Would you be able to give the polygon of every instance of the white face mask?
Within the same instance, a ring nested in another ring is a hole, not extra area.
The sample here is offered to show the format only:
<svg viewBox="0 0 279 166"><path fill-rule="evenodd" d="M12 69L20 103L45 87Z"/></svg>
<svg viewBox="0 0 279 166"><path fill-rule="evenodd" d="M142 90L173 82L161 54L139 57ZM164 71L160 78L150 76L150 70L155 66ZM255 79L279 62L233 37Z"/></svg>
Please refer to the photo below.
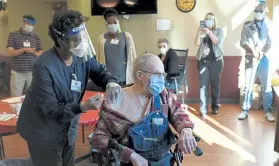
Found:
<svg viewBox="0 0 279 166"><path fill-rule="evenodd" d="M73 55L80 57L83 57L87 51L89 44L88 46L88 42L84 41L82 42L75 48L71 48L70 51L71 53L72 51Z"/></svg>
<svg viewBox="0 0 279 166"><path fill-rule="evenodd" d="M205 20L205 24L207 28L212 28L214 25L214 20Z"/></svg>
<svg viewBox="0 0 279 166"><path fill-rule="evenodd" d="M159 49L160 53L161 54L166 55L166 54L168 50L169 49L166 47L167 48L163 47Z"/></svg>
<svg viewBox="0 0 279 166"><path fill-rule="evenodd" d="M264 13L259 12L255 12L254 14L254 18L259 21L264 19L265 17Z"/></svg>
<svg viewBox="0 0 279 166"><path fill-rule="evenodd" d="M119 24L108 24L107 27L109 32L112 33L116 33L117 32L119 28Z"/></svg>
<svg viewBox="0 0 279 166"><path fill-rule="evenodd" d="M25 31L28 33L32 32L33 28L33 26L25 24L24 28L24 32Z"/></svg>

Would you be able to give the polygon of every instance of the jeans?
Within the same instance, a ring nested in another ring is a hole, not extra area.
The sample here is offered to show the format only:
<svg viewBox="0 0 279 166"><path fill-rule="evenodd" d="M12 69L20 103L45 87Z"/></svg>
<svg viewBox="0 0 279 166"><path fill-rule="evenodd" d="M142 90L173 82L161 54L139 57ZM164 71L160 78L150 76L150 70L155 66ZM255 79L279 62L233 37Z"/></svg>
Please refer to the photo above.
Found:
<svg viewBox="0 0 279 166"><path fill-rule="evenodd" d="M202 60L198 61L198 68L200 84L200 111L203 115L207 112L208 108L208 91L209 81L211 85L212 110L214 110L219 108L220 88L220 78L224 67L224 63L223 59L219 59L221 60L213 61L208 61Z"/></svg>
<svg viewBox="0 0 279 166"><path fill-rule="evenodd" d="M263 106L266 113L271 111L272 101L273 98L272 93L271 81L272 77L270 69L270 65L269 60L266 56L264 56L257 62L253 62L253 57L251 56L246 56L245 69L245 87L243 92L244 96L244 99L241 107L242 107L243 110L248 112L251 107L253 96L253 89L254 83L256 76L257 75L259 79L261 87L261 93L263 101Z"/></svg>

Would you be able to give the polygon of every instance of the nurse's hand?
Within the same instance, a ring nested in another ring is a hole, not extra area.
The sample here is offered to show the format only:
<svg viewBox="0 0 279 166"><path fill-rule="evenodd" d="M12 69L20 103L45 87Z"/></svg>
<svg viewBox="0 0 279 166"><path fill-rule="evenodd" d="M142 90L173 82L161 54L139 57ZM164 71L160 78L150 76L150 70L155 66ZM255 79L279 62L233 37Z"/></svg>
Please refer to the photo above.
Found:
<svg viewBox="0 0 279 166"><path fill-rule="evenodd" d="M130 160L133 165L134 166L148 166L148 161L144 158L138 154L134 152L133 152L130 157Z"/></svg>
<svg viewBox="0 0 279 166"><path fill-rule="evenodd" d="M81 107L82 112L87 112L89 110L95 110L99 108L100 108L101 105L104 99L104 95L102 94L98 94L94 96L89 98L86 102L80 104L80 109Z"/></svg>
<svg viewBox="0 0 279 166"><path fill-rule="evenodd" d="M119 84L118 86L118 84L114 82L111 82L107 84L106 87L106 99L108 104L114 104L119 102L120 101L121 101L122 94L122 90L120 86Z"/></svg>

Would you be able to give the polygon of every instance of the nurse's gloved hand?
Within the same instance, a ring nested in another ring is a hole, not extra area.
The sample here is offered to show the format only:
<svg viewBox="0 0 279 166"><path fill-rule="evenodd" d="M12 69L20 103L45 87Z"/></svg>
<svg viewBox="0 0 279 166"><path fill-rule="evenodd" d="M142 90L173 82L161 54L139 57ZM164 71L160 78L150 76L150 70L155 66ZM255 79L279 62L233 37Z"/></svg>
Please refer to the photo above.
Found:
<svg viewBox="0 0 279 166"><path fill-rule="evenodd" d="M133 152L130 157L130 160L133 165L134 166L148 166L148 160L147 160L135 152Z"/></svg>
<svg viewBox="0 0 279 166"><path fill-rule="evenodd" d="M89 110L95 110L99 108L100 108L101 105L104 99L104 95L102 94L98 94L94 96L89 98L86 102L80 104L80 109L81 107L82 112L87 112Z"/></svg>
<svg viewBox="0 0 279 166"><path fill-rule="evenodd" d="M106 99L108 104L114 104L119 102L120 101L121 101L122 94L122 90L120 86L119 84L118 86L118 84L114 82L111 82L107 84L106 87Z"/></svg>

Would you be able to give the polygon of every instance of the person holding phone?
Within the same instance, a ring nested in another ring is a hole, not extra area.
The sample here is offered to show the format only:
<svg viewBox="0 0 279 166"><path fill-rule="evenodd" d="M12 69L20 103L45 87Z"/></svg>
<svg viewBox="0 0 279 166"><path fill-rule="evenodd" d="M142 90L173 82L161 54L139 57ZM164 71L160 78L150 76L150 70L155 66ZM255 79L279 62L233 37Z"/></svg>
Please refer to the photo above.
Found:
<svg viewBox="0 0 279 166"><path fill-rule="evenodd" d="M213 114L218 114L219 110L220 85L220 79L224 66L223 56L224 54L222 48L223 43L224 39L224 33L223 29L217 27L215 17L213 13L207 13L204 20L200 22L200 26L197 33L195 41L195 45L199 46L199 48L196 56L198 60L198 70L200 82L200 112L203 117L206 115L208 106L207 100L209 81L211 85L211 90L212 104L211 106Z"/></svg>

